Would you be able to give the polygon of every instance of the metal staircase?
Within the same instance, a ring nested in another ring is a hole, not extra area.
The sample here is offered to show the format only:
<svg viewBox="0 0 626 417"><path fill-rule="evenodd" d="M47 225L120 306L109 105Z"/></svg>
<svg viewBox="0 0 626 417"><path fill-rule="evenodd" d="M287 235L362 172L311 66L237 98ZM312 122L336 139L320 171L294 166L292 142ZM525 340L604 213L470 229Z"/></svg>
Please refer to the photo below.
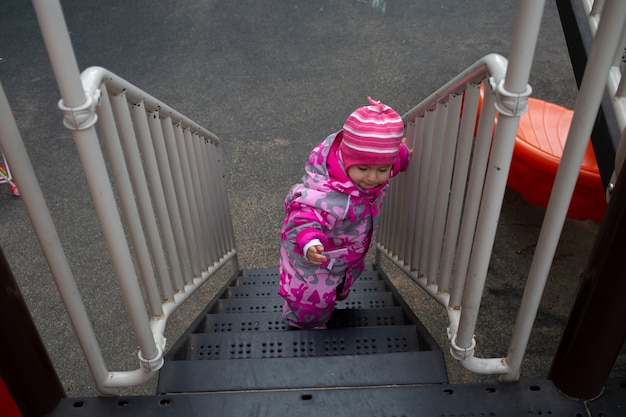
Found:
<svg viewBox="0 0 626 417"><path fill-rule="evenodd" d="M277 268L245 270L233 276L165 356L165 363L160 372L156 395L76 398L64 398L47 417L74 416L106 417L117 416L221 416L317 416L322 415L371 417L394 416L494 416L525 415L584 416L588 410L584 403L563 396L549 380L526 380L513 383L448 384L443 352L383 272L368 265L366 272L352 288L348 299L339 302L326 330L290 330L281 320L282 299L276 295L278 275ZM601 415L612 415L621 402L599 401L592 406ZM619 396L622 389L612 380L607 387L607 393Z"/></svg>
<svg viewBox="0 0 626 417"><path fill-rule="evenodd" d="M326 330L291 330L281 320L282 299L277 293L278 269L260 269L244 271L233 277L217 298L212 301L168 352L159 379L157 391L161 393L205 392L250 390L360 387L390 385L439 384L448 382L442 350L415 315L410 310L383 273L370 267L352 289L350 295L346 300L339 302Z"/></svg>

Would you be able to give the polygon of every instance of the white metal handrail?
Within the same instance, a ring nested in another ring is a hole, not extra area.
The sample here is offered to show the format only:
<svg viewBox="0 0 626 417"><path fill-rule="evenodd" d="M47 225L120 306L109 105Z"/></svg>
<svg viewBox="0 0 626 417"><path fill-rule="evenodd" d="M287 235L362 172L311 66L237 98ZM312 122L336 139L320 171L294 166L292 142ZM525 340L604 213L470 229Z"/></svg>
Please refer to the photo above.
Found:
<svg viewBox="0 0 626 417"><path fill-rule="evenodd" d="M404 177L397 179L390 200L394 202L385 206L382 230L377 241L378 254L383 253L447 309L449 321L448 332L452 355L471 371L479 373L514 375L518 377L518 364L509 362L506 358L481 359L474 355L476 343L474 333L504 194L520 115L526 112L531 89L527 84L545 2L537 0L532 2L521 2L515 24L509 62L496 55L488 55L462 73L406 114L407 132L419 158ZM484 97L478 112L481 83ZM529 315L530 322L534 321L534 315Z"/></svg>
<svg viewBox="0 0 626 417"><path fill-rule="evenodd" d="M214 135L161 102L104 68L90 67L81 74L85 94L92 99L97 116L75 115L76 110L68 109L61 102L60 107L65 113L64 121L67 127L78 132L86 128L73 123L75 119L97 120L113 175L121 210L126 220L148 306L149 325L157 347L157 358L165 348L164 331L166 322L171 313L215 272L236 254L232 227L218 140ZM111 253L129 310L136 312L136 320L142 320L143 295L136 291L137 277L133 270L124 270L123 266L131 256L129 245L124 245L123 230L115 230L121 223L114 201L102 197L97 188L91 191L104 227L105 240L116 248ZM106 387L137 385L148 376L141 372L108 372ZM87 177L106 179L108 173L97 170L98 164L84 165ZM141 367L149 371L157 370L161 362L144 359L140 350ZM79 151L85 144L77 140ZM83 152L94 153L90 146Z"/></svg>
<svg viewBox="0 0 626 417"><path fill-rule="evenodd" d="M483 291L504 189L502 178L507 176L518 119L525 105L522 85L527 82L544 2L520 2L509 61L504 79L497 79L501 74L480 61L405 115L408 135L420 160L413 163L406 176L397 178L385 207L377 244L378 254L383 253L448 310L451 353L467 368L477 373L500 374L503 381L518 380L520 368L567 213L588 141L608 78L613 77L616 51L623 50L626 1L608 0L603 4L604 18L600 20L578 96L572 121L555 180L506 356L486 359L475 358L473 333ZM482 80L484 95L479 117L476 113L479 87L476 83ZM475 118L480 120L473 140ZM483 79L477 74L478 68L484 68ZM520 71L520 65L528 66Z"/></svg>
<svg viewBox="0 0 626 417"><path fill-rule="evenodd" d="M396 178L384 207L377 247L447 310L452 354L471 370L482 373L506 373L506 365L499 359L486 360L474 357L475 341L471 330L468 343L463 347L457 342L462 310L477 309L484 284L481 269L472 259L472 254L482 253L488 259L491 251L490 234L498 218L484 215L488 207L500 206L504 195L502 187L488 186L490 174L506 178L515 134L498 135L497 92L506 74L507 60L499 55L491 54L484 57L412 109L403 116L407 126L407 140L414 150L415 158L405 174ZM505 145L504 157L497 156L499 145ZM487 166L499 166L494 170Z"/></svg>
<svg viewBox="0 0 626 417"><path fill-rule="evenodd" d="M172 312L224 264L232 260L238 270L232 225L218 139L212 134L173 109L104 68L91 67L80 75L59 1L33 0L35 9L62 98L58 104L64 114L64 124L72 131L91 193L138 347L139 368L131 371L112 371L108 369L42 195L23 147L14 140L1 146L17 166L23 198L98 390L101 394L116 394L116 388L137 385L147 381L162 365L165 346L164 327ZM101 133L107 156L103 155L96 125ZM111 165L114 182L109 177L106 161ZM5 117L9 127L15 126L11 118ZM15 128L1 139L15 135ZM129 233L123 228L121 212Z"/></svg>

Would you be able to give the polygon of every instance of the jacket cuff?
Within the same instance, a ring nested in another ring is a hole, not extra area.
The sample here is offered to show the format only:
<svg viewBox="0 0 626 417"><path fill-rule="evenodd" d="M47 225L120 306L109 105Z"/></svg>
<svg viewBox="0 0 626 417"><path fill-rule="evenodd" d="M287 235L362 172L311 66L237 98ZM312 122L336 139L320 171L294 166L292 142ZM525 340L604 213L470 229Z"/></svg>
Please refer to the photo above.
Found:
<svg viewBox="0 0 626 417"><path fill-rule="evenodd" d="M304 256L304 248L307 244L313 240L317 239L322 245L326 247L328 243L327 239L318 229L312 228L302 230L297 236L296 239L296 252Z"/></svg>

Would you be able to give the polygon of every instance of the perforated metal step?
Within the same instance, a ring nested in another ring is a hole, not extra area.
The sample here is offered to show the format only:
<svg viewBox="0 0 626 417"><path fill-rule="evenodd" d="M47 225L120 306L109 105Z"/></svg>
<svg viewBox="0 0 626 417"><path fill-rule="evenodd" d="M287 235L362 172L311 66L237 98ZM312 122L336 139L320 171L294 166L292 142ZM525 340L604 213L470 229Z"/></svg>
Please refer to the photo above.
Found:
<svg viewBox="0 0 626 417"><path fill-rule="evenodd" d="M447 383L447 375L441 349L400 297L387 278L370 267L351 289L350 296L337 304L326 330L292 330L282 322L281 313L284 301L278 294L278 269L247 270L233 278L169 351L159 377L158 392L168 393L307 388L358 387L395 384Z"/></svg>
<svg viewBox="0 0 626 417"><path fill-rule="evenodd" d="M232 284L234 286L263 285L278 285L279 281L279 273L277 268L269 268L265 269L256 269L244 270ZM373 269L371 265L367 265L364 271L355 284L359 282L374 280L383 280L376 270Z"/></svg>
<svg viewBox="0 0 626 417"><path fill-rule="evenodd" d="M274 284L250 285L244 285L229 287L225 295L229 298L241 298L264 297L269 297L276 296L278 292L278 283ZM366 281L358 281L350 288L351 294L364 293L376 293L387 292L390 290L382 280L368 280Z"/></svg>
<svg viewBox="0 0 626 417"><path fill-rule="evenodd" d="M288 330L288 326L283 321L279 312L263 313L221 314L206 314L201 326L196 332L235 332ZM328 328L342 328L376 326L389 326L405 324L407 320L400 306L371 309L337 309L327 324Z"/></svg>
<svg viewBox="0 0 626 417"><path fill-rule="evenodd" d="M246 313L277 312L282 311L284 299L277 295L272 296L251 298L234 298L220 299L211 313L227 313L231 314ZM385 292L376 294L364 293L351 294L347 299L336 303L336 308L340 309L345 308L379 308L390 307L394 305L394 301L390 292Z"/></svg>
<svg viewBox="0 0 626 417"><path fill-rule="evenodd" d="M296 330L279 332L203 333L191 334L188 340L187 349L182 349L172 360L223 360L259 358L277 358L314 356L358 355L417 351L421 350L415 327L409 325L368 328L367 332L357 328L329 329L325 331L315 331L311 330L301 331Z"/></svg>

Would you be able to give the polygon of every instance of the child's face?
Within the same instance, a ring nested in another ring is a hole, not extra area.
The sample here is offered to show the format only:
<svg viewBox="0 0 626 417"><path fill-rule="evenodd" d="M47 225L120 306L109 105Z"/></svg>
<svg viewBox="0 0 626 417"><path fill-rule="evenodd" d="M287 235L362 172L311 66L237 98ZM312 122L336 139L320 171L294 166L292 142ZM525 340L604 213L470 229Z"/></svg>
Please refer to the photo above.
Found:
<svg viewBox="0 0 626 417"><path fill-rule="evenodd" d="M385 166L369 165L353 165L348 170L348 175L353 182L364 189L370 189L385 183L389 178L392 165Z"/></svg>

